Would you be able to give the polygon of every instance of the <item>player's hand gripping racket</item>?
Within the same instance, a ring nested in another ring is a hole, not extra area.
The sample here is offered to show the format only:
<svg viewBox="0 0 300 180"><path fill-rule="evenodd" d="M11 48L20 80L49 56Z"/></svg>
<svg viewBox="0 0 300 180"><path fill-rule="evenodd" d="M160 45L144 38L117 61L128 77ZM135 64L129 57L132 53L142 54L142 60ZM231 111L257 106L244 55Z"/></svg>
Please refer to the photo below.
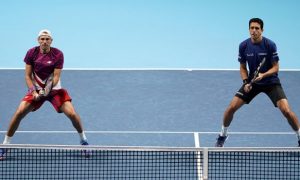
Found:
<svg viewBox="0 0 300 180"><path fill-rule="evenodd" d="M53 78L49 77L46 81L45 83L45 87L39 91L39 96L42 97L47 97L50 93L53 87Z"/></svg>
<svg viewBox="0 0 300 180"><path fill-rule="evenodd" d="M256 80L259 75L261 69L264 64L265 64L266 58L262 58L264 59L262 60L254 73L254 75L250 82L251 83L249 83L244 86L244 90L248 93L252 88L252 85L255 81L256 83Z"/></svg>
<svg viewBox="0 0 300 180"><path fill-rule="evenodd" d="M264 56L263 60L262 60L254 73L254 75L249 84L252 85L255 81L256 79L259 75L261 69L265 63L266 59Z"/></svg>

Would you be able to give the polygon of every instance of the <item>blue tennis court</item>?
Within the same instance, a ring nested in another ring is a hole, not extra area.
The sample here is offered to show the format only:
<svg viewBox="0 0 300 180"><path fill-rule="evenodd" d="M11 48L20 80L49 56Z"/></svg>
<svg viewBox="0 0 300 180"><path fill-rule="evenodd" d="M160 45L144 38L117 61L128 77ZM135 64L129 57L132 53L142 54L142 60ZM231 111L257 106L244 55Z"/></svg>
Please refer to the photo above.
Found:
<svg viewBox="0 0 300 180"><path fill-rule="evenodd" d="M105 146L152 146L175 147L210 147L214 146L215 139L220 130L223 113L241 83L238 70L188 70L184 69L172 70L64 70L62 76L62 86L68 90L73 99L73 103L83 122L90 144ZM297 139L294 133L278 109L274 108L271 102L266 95L261 94L248 105L243 106L236 114L229 131L230 136L225 147L297 147ZM20 127L14 137L12 143L17 144L42 144L75 145L79 144L78 136L68 119L62 114L57 114L50 103L45 103L43 107L36 112L29 114L21 123ZM0 84L2 98L0 112L0 120L1 140L3 138L10 119L27 89L24 80L24 70L2 69L0 73L2 80ZM294 112L299 115L300 98L297 97L300 87L298 80L300 76L299 71L280 71L280 78L290 104Z"/></svg>
<svg viewBox="0 0 300 180"><path fill-rule="evenodd" d="M9 146L4 160L0 161L0 168L1 178L26 179L165 179L195 179L199 180L212 179L297 179L299 175L299 148L292 148L297 146L297 140L296 136L278 109L274 108L270 100L265 95L261 94L249 105L244 106L236 115L229 132L230 137L225 148L213 148L216 137L220 130L222 114L235 92L241 84L238 70L143 70L64 70L62 76L62 86L68 89L76 109L81 116L92 150L92 155L89 159L82 155L82 147L62 147L62 145L79 145L79 139L69 120L62 114L57 114L50 104L46 103L39 111L30 114L22 121L21 125L13 139L13 144L29 144L25 146ZM0 83L1 91L4 95L1 104L0 132L3 139L10 119L27 89L23 80L24 70L1 70L0 74L3 79ZM281 71L280 76L291 106L297 115L300 101L296 94L299 90L300 86L297 82L300 75L299 71ZM272 149L254 149L258 147L275 147ZM44 145L40 147L35 144Z"/></svg>

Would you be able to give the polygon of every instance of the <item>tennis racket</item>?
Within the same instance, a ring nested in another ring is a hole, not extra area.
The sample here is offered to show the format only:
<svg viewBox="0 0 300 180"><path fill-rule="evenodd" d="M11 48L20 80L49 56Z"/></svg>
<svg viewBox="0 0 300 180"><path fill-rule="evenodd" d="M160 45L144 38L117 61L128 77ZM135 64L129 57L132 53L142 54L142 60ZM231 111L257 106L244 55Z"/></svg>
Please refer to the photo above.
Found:
<svg viewBox="0 0 300 180"><path fill-rule="evenodd" d="M260 72L261 69L265 63L266 59L264 56L263 60L262 60L254 73L254 75L250 82L250 86L251 85L255 82L255 80L258 76Z"/></svg>
<svg viewBox="0 0 300 180"><path fill-rule="evenodd" d="M45 87L39 91L39 95L42 97L44 97L48 96L52 89L53 85L53 78L51 75L45 82Z"/></svg>

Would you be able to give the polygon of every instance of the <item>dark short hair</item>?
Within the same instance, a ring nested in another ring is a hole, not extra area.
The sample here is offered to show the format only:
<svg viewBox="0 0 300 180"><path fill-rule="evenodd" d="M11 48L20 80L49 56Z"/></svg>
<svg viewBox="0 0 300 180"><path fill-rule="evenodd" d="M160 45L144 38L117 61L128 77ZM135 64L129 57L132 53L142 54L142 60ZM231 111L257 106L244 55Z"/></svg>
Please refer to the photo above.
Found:
<svg viewBox="0 0 300 180"><path fill-rule="evenodd" d="M262 30L264 25L264 24L262 19L258 18L253 18L249 20L249 27L250 29L250 24L253 22L255 22L259 24L260 24Z"/></svg>

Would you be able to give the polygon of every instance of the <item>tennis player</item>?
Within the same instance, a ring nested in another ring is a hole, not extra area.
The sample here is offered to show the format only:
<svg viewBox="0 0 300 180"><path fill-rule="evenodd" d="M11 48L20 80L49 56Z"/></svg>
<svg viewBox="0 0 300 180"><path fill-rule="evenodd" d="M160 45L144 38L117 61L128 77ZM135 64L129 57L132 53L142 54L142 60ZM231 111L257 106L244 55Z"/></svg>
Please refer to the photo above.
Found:
<svg viewBox="0 0 300 180"><path fill-rule="evenodd" d="M287 120L289 124L296 133L298 138L298 146L300 146L300 137L299 122L297 116L291 110L287 99L278 77L279 65L279 59L276 45L273 41L262 36L264 22L258 18L252 18L249 22L249 27L250 37L244 41L239 45L239 53L238 60L240 63L240 74L243 81L243 84L234 97L225 111L223 118L223 123L222 128L215 145L217 147L223 147L225 142L228 137L227 131L233 118L235 112L242 106L251 102L252 99L257 95L262 92L268 95L275 107L278 107ZM264 58L267 59L260 69L260 72L254 80L253 75ZM250 83L253 78L254 83ZM247 66L248 65L249 72L248 73Z"/></svg>
<svg viewBox="0 0 300 180"><path fill-rule="evenodd" d="M80 116L76 112L71 102L71 98L66 89L61 88L60 75L63 68L64 60L63 52L58 49L51 46L53 39L50 31L45 29L40 31L37 38L39 45L28 50L28 51L24 59L25 64L25 80L29 90L22 100L19 106L13 116L10 122L7 133L6 133L3 144L10 144L11 140L21 121L29 112L38 110L42 106L45 101L49 101L58 113L64 113L68 117L79 134L81 145L89 145L81 123ZM5 151L0 149L0 155L4 156Z"/></svg>

